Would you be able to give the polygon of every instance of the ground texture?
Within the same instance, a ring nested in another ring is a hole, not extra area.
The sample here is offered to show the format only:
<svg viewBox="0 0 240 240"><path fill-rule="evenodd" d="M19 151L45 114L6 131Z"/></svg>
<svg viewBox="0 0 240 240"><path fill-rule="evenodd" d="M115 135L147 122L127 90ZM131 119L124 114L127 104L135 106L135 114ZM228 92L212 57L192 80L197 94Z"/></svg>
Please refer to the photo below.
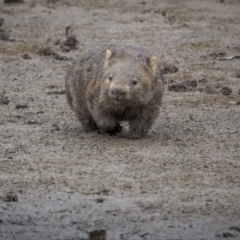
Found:
<svg viewBox="0 0 240 240"><path fill-rule="evenodd" d="M240 239L240 14L240 2L236 0L209 1L205 0L159 1L155 0L143 1L139 0L125 1L110 0L88 1L67 0L51 1L27 1L17 4L0 4L0 79L0 239L49 239L70 240L102 239L88 236L91 231L106 230L107 240L151 240ZM157 57L165 68L165 93L159 117L146 138L135 140L128 139L128 126L124 125L123 133L118 136L106 136L95 133L84 133L74 114L67 105L65 93L64 78L67 68L78 54L94 46L116 40L133 40L144 46ZM178 68L177 72L172 65Z"/></svg>

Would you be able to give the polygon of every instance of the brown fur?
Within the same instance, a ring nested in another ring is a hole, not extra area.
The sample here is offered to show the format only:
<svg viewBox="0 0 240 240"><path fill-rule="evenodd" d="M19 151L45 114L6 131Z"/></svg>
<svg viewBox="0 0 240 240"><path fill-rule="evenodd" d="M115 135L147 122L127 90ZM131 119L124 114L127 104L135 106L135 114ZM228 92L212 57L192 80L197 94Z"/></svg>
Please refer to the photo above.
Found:
<svg viewBox="0 0 240 240"><path fill-rule="evenodd" d="M66 76L66 86L68 102L75 112L85 131L98 130L108 133L116 133L122 130L118 121L129 121L130 129L133 137L144 137L158 115L164 89L160 68L156 58L151 56L141 47L134 43L121 43L116 45L112 44L93 49L78 58L69 69Z"/></svg>

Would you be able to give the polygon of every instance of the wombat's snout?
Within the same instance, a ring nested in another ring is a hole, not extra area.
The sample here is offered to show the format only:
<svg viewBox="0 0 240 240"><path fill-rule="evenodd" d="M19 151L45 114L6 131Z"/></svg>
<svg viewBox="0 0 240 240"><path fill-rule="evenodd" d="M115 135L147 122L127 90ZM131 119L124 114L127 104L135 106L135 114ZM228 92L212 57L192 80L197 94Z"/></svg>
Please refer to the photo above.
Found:
<svg viewBox="0 0 240 240"><path fill-rule="evenodd" d="M111 97L115 100L120 101L126 100L128 98L129 88L129 87L124 85L116 84L112 83L114 84L111 84L110 88L110 92L109 93Z"/></svg>

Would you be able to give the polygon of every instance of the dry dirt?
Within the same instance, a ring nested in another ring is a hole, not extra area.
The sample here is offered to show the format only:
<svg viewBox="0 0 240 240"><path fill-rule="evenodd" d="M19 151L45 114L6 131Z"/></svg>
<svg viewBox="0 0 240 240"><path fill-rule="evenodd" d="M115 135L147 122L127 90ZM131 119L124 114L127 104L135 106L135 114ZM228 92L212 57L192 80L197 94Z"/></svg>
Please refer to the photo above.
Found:
<svg viewBox="0 0 240 240"><path fill-rule="evenodd" d="M37 239L80 240L105 238L89 237L91 231L105 230L108 240L124 239L129 240L189 240L240 239L240 49L240 0L173 0L169 1L145 0L120 1L114 0L85 1L69 0L36 1L25 0L22 4L0 4L1 29L0 52L0 234L0 239L16 239L20 240ZM134 40L148 49L159 58L162 64L172 64L179 68L178 72L165 74L165 93L160 115L146 138L135 140L128 139L128 129L125 124L123 134L116 136L106 136L95 133L84 133L74 114L67 104L64 92L64 75L73 58L93 45L103 44L115 40ZM68 34L75 34L78 41L77 49L65 44L66 39L65 30L69 25Z"/></svg>

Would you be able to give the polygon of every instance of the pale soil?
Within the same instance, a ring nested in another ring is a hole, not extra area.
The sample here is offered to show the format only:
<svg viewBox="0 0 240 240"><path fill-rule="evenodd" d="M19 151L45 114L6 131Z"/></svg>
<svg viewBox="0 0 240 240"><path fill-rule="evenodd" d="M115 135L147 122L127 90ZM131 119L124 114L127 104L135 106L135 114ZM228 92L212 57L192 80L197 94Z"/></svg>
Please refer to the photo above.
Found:
<svg viewBox="0 0 240 240"><path fill-rule="evenodd" d="M222 60L222 58L240 55L240 4L238 0L213 1L201 0L164 1L150 0L145 2L140 0L126 1L79 1L61 0L55 3L46 4L46 1L26 1L22 4L9 5L0 3L0 15L5 21L1 28L6 30L11 41L0 41L0 125L0 239L72 239L88 239L88 233L95 230L106 230L108 240L128 239L133 240L145 239L149 240L236 239L240 239L240 103L240 59ZM84 133L74 114L66 103L66 96L58 92L64 90L64 78L67 67L71 64L71 59L64 61L54 59L50 56L39 56L39 48L48 46L62 56L73 58L93 45L102 44L114 40L134 40L146 47L164 63L170 63L180 68L178 72L165 75L166 89L160 115L146 138L137 140L129 140L127 125L120 136L106 136L95 133ZM79 42L78 49L68 53L60 51L60 45L53 44L59 39L61 44L66 38L64 29L71 25L70 33L75 35ZM194 91L175 92L167 90L169 85L195 79L198 84ZM232 89L232 94L224 95L219 90L225 86ZM214 94L207 93L207 86L213 86ZM23 54L28 54L32 59L23 59Z"/></svg>

